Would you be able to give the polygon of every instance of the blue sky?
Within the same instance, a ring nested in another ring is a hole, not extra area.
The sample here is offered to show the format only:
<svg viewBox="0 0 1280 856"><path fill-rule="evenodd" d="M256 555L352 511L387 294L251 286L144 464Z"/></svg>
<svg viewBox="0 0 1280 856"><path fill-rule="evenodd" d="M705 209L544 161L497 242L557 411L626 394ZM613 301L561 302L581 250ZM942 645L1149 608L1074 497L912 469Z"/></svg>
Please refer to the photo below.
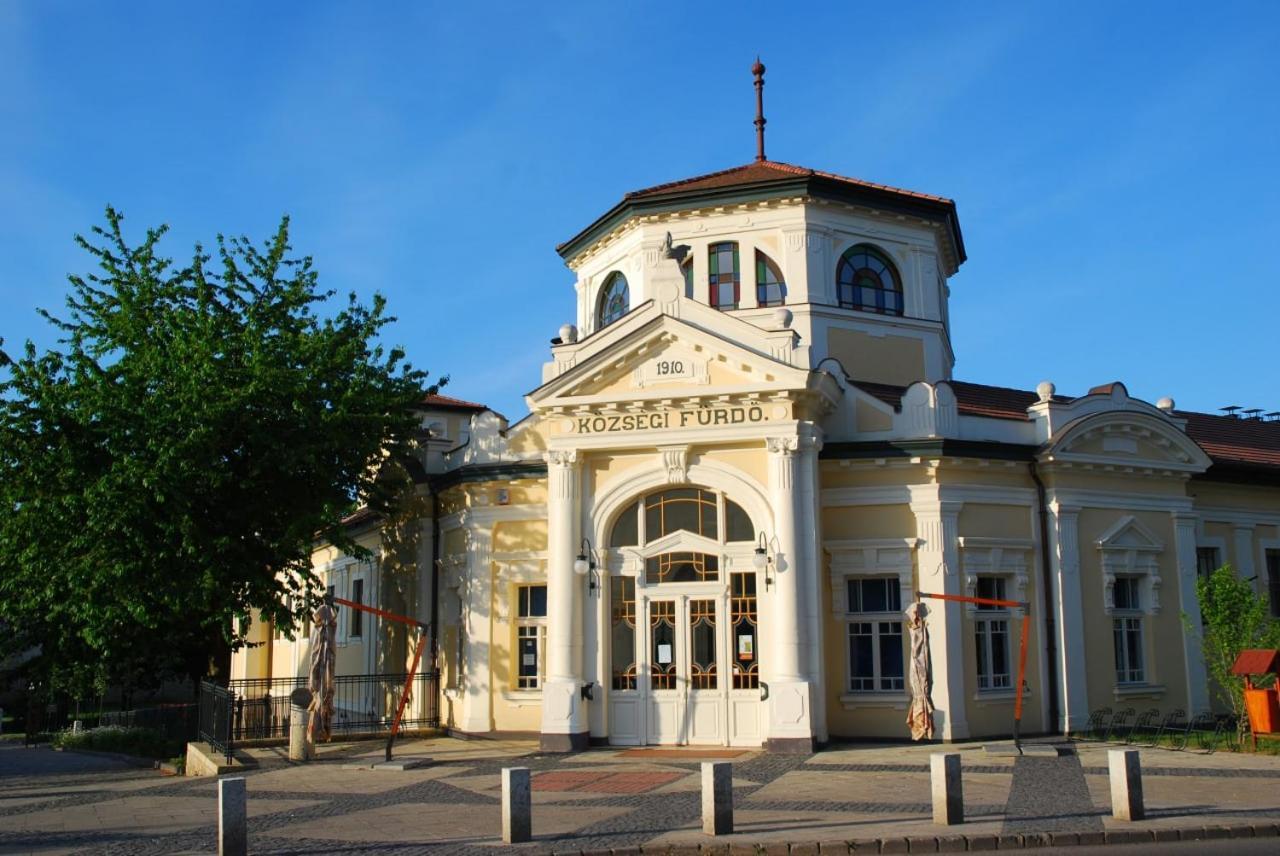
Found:
<svg viewBox="0 0 1280 856"><path fill-rule="evenodd" d="M1280 62L1275 51L1280 5L1272 3L883 3L787 4L69 3L0 1L0 334L9 349L28 337L45 346L53 337L34 309L61 306L67 273L89 267L71 237L98 222L106 203L124 210L130 230L169 223L168 254L181 258L219 232L265 237L288 212L297 251L314 256L324 284L341 292L384 293L399 320L390 333L420 367L452 377L447 392L520 416L557 327L573 316L572 278L553 249L632 189L749 162L754 153L750 65L758 51L767 65L768 152L771 158L955 198L970 258L950 285L957 378L1029 388L1048 377L1067 395L1119 378L1139 397L1174 396L1182 408L1209 410L1231 403L1280 411L1280 252Z"/></svg>

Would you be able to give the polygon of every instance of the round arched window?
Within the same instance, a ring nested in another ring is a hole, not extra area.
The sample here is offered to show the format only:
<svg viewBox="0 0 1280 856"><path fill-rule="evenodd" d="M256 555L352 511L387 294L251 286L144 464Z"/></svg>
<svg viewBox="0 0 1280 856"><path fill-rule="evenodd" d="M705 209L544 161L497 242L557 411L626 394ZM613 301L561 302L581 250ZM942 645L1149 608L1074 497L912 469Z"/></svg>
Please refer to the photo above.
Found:
<svg viewBox="0 0 1280 856"><path fill-rule="evenodd" d="M900 316L904 314L902 287L897 271L887 256L875 248L868 245L856 245L842 255L837 270L838 300L841 307Z"/></svg>
<svg viewBox="0 0 1280 856"><path fill-rule="evenodd" d="M620 318L629 311L629 288L625 276L620 272L614 272L609 276L602 290L599 302L597 317L597 329L602 329Z"/></svg>

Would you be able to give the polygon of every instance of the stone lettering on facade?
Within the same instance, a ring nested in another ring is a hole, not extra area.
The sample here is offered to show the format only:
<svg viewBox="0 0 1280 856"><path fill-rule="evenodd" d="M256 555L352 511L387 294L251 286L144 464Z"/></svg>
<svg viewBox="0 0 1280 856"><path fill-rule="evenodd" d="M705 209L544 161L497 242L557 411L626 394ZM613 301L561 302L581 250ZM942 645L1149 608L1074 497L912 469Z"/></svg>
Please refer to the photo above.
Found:
<svg viewBox="0 0 1280 856"><path fill-rule="evenodd" d="M638 414L584 415L574 417L570 422L572 433L585 434L725 426L765 423L769 420L762 405L752 405L708 408L693 410L664 410Z"/></svg>

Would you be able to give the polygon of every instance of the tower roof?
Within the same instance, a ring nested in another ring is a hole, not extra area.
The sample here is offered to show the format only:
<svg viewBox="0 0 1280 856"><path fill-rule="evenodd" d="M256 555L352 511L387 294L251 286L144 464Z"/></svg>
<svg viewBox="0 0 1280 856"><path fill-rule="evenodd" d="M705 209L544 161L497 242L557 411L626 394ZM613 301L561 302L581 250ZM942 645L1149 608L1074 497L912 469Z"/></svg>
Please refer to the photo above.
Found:
<svg viewBox="0 0 1280 856"><path fill-rule="evenodd" d="M965 252L954 201L947 198L894 187L777 161L759 160L748 164L633 191L586 228L556 248L562 258L569 260L633 216L660 213L714 205L736 204L785 197L815 197L914 216L943 223L950 242L956 267L965 260Z"/></svg>

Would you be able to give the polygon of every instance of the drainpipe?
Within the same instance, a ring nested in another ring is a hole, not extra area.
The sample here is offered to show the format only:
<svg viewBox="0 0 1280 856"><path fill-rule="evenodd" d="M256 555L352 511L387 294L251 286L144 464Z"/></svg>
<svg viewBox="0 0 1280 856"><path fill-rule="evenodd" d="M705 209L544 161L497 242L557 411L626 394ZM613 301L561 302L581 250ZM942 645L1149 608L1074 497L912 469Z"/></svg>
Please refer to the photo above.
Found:
<svg viewBox="0 0 1280 856"><path fill-rule="evenodd" d="M1037 463L1033 458L1029 466L1030 475L1036 486L1038 501L1041 558L1044 575L1042 583L1045 618L1046 653L1047 669L1046 681L1048 689L1047 702L1051 730L1055 729L1059 718L1059 701L1058 696L1056 652L1056 635L1051 582L1050 577L1052 565L1049 538L1048 512L1045 486L1038 472Z"/></svg>

